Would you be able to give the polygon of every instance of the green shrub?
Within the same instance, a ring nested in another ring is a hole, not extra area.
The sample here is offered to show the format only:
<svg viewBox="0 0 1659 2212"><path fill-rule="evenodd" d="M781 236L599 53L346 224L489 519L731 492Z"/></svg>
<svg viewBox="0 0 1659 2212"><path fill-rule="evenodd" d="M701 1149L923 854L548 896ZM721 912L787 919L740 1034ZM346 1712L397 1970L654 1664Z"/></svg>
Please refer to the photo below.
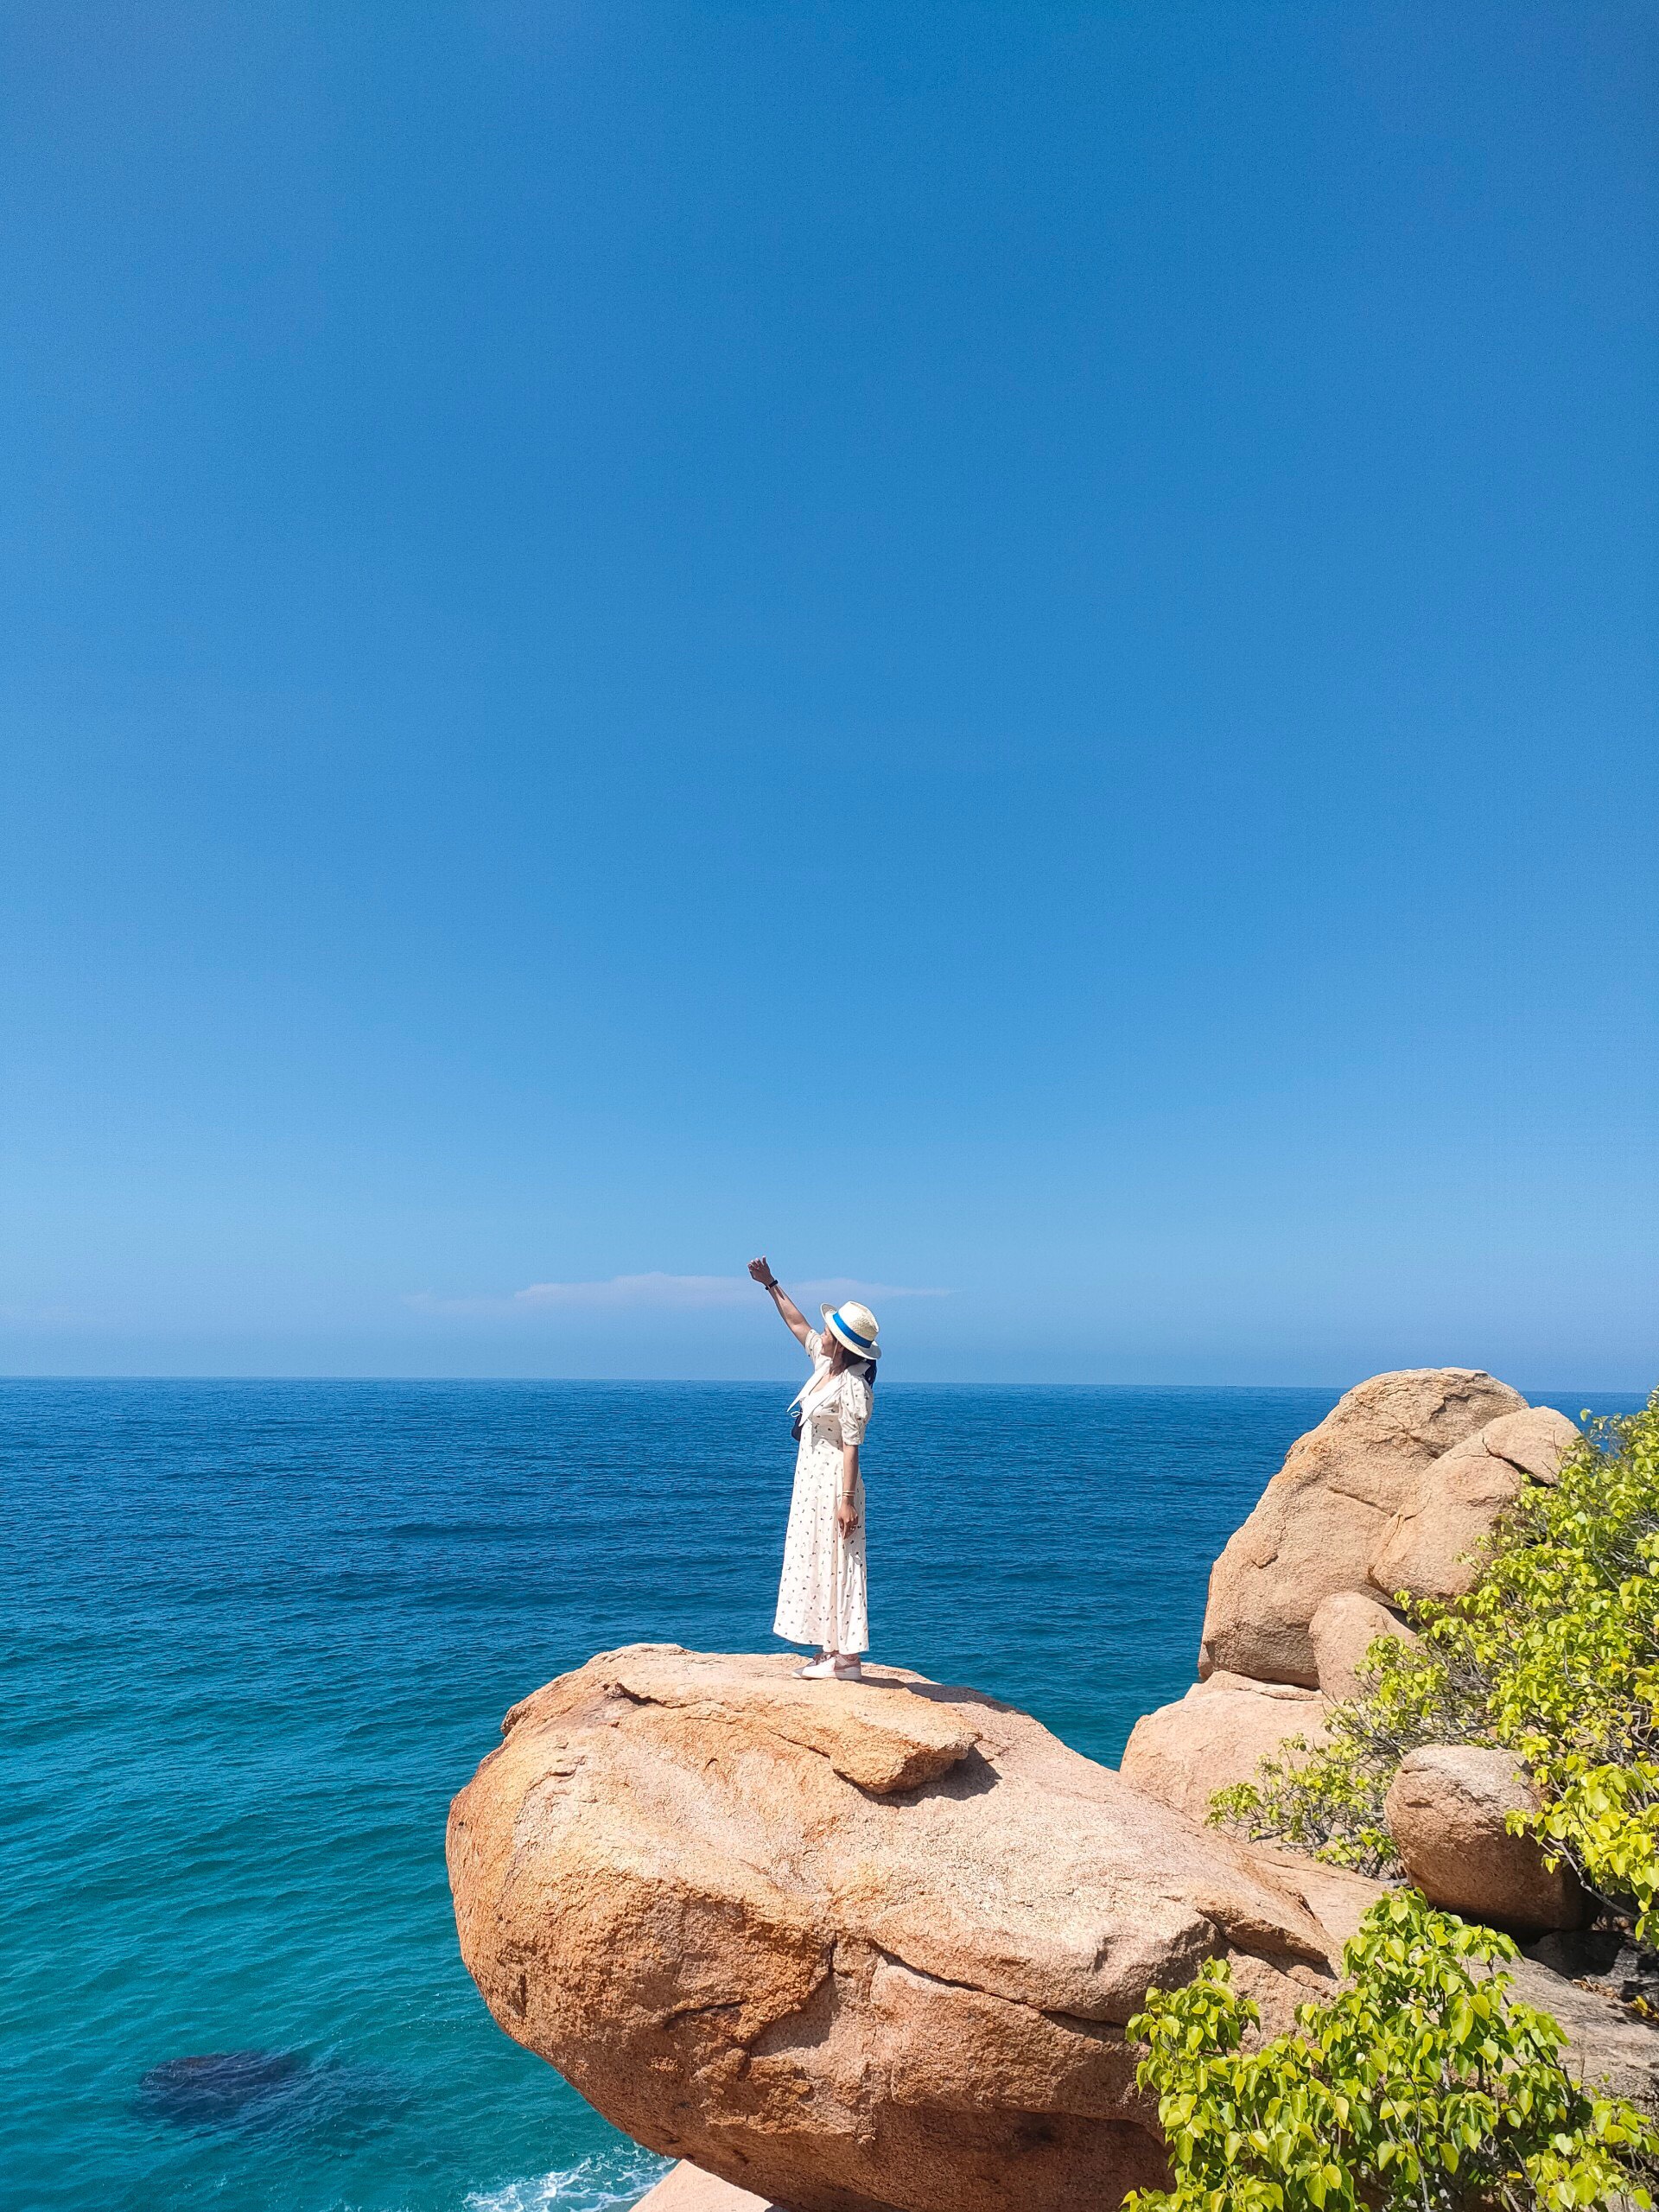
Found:
<svg viewBox="0 0 1659 2212"><path fill-rule="evenodd" d="M1567 1859L1589 1889L1630 1923L1640 1942L1659 1949L1659 1390L1642 1414L1595 1423L1553 1486L1529 1483L1490 1541L1475 1590L1448 1605L1401 1604L1424 1638L1416 1648L1379 1638L1366 1656L1362 1695L1332 1710L1329 1744L1294 1771L1286 1760L1264 1762L1258 1782L1217 1793L1211 1816L1299 1844L1332 1861L1384 1872L1395 1859L1382 1817L1382 1799L1402 1756L1419 1745L1447 1741L1503 1745L1515 1751L1539 1789L1544 1809L1530 1824L1554 1857Z"/></svg>
<svg viewBox="0 0 1659 2212"><path fill-rule="evenodd" d="M1509 1977L1493 1964L1516 1954L1509 1938L1431 1910L1414 1892L1396 1891L1371 1907L1344 1955L1345 1985L1332 2001L1301 2007L1297 2029L1247 2053L1241 2046L1258 2009L1232 1989L1228 1965L1209 1961L1185 1989L1149 1996L1128 2031L1149 2047L1137 2079L1157 2095L1174 2176L1171 2190L1132 2192L1124 2212L1457 2212L1496 2206L1561 2212L1619 2202L1649 2209L1659 2133L1634 2108L1584 2089L1560 2064L1564 2033L1553 2018L1508 1996Z"/></svg>

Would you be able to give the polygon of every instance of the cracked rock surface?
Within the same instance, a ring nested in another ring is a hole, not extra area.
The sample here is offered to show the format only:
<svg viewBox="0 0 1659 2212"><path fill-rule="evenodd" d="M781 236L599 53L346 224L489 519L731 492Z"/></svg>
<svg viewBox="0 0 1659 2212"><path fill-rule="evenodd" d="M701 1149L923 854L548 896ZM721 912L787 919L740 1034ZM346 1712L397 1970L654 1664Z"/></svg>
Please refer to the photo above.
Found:
<svg viewBox="0 0 1659 2212"><path fill-rule="evenodd" d="M1327 1936L1287 1878L1065 1747L1032 1718L970 1691L873 1669L861 1685L795 1681L790 1657L722 1657L642 1645L600 1656L524 1700L451 1812L448 1860L463 1956L498 2021L634 2139L800 2212L1100 2212L1135 2185L1160 2185L1165 2171L1155 2115L1136 2091L1122 2028L1149 1986L1185 1981L1205 1956L1226 1955L1272 2028L1287 2024L1296 2002L1331 1986Z"/></svg>

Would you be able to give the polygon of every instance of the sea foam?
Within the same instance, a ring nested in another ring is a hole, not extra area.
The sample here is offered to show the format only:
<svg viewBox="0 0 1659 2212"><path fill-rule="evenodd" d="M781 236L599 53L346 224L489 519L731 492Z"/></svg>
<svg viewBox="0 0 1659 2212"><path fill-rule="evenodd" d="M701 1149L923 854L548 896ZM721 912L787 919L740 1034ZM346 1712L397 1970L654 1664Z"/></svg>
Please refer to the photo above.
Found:
<svg viewBox="0 0 1659 2212"><path fill-rule="evenodd" d="M540 2176L510 2181L495 2189L471 2193L466 2199L466 2212L619 2212L620 2208L631 2207L670 2170L671 2162L641 2150L598 2153L568 2169L555 2170Z"/></svg>

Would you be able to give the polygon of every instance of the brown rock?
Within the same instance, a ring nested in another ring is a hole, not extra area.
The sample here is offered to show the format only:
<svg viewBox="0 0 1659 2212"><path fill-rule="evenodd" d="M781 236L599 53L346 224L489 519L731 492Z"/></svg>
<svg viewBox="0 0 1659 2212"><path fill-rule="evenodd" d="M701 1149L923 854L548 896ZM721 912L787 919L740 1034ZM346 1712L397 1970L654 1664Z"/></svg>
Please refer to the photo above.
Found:
<svg viewBox="0 0 1659 2212"><path fill-rule="evenodd" d="M1514 1465L1477 1447L1463 1454L1446 1454L1427 1470L1409 1505L1389 1522L1369 1570L1374 1587L1388 1595L1445 1600L1468 1592L1478 1577L1485 1543L1501 1515L1519 1494L1523 1478Z"/></svg>
<svg viewBox="0 0 1659 2212"><path fill-rule="evenodd" d="M1287 1740L1303 1736L1310 1751L1325 1742L1326 1698L1315 1691L1218 1672L1190 1689L1182 1699L1144 1716L1135 1724L1120 1764L1120 1772L1134 1787L1199 1823L1205 1821L1214 1791L1237 1783L1255 1780L1262 1759L1284 1756L1299 1764L1285 1749Z"/></svg>
<svg viewBox="0 0 1659 2212"><path fill-rule="evenodd" d="M1395 1613L1371 1597L1358 1592L1344 1590L1324 1599L1309 1624L1320 1690L1331 1700L1351 1700L1363 1689L1357 1669L1374 1643L1382 1637L1414 1643L1420 1640Z"/></svg>
<svg viewBox="0 0 1659 2212"><path fill-rule="evenodd" d="M1436 1368L1376 1376L1347 1393L1324 1422L1297 1442L1245 1523L1231 1538L1212 1569L1198 1670L1204 1677L1219 1669L1313 1688L1319 1678L1308 1625L1322 1600L1338 1590L1363 1589L1384 1527L1406 1502L1422 1468L1495 1417L1527 1409L1521 1395L1480 1370Z"/></svg>
<svg viewBox="0 0 1659 2212"><path fill-rule="evenodd" d="M605 1656L607 1680L620 1693L645 1702L674 1706L692 1719L719 1719L734 1694L741 1698L746 1723L768 1730L798 1747L820 1752L843 1778L878 1794L911 1788L937 1779L959 1763L978 1741L978 1728L953 1707L913 1697L899 1700L861 1683L836 1685L840 1695L827 1699L813 1685L802 1685L790 1669L754 1678L747 1659L725 1662L671 1647L637 1646ZM548 1689L512 1708L503 1721L503 1735L537 1715ZM665 1656L696 1661L695 1667L664 1665Z"/></svg>
<svg viewBox="0 0 1659 2212"><path fill-rule="evenodd" d="M1507 1961L1502 1970L1510 1976L1516 1998L1554 2016L1566 2031L1569 2041L1563 2056L1570 2072L1611 2094L1628 2099L1651 2113L1659 2107L1659 2031L1609 1997L1579 1986L1527 1957Z"/></svg>
<svg viewBox="0 0 1659 2212"><path fill-rule="evenodd" d="M1463 1745L1426 1746L1406 1755L1387 1796L1384 1816L1407 1876L1432 1903L1473 1918L1532 1932L1580 1925L1586 1908L1582 1891L1566 1865L1550 1872L1537 1842L1529 1836L1510 1834L1504 1821L1509 1812L1536 1812L1540 1802L1516 1759L1507 1751Z"/></svg>
<svg viewBox="0 0 1659 2212"><path fill-rule="evenodd" d="M1357 1933L1363 1914L1393 1886L1349 1869L1327 1865L1284 1846L1251 1845L1251 1853L1284 1886L1291 1890L1325 1929L1329 1943L1328 1958L1333 1968L1340 1968L1343 1947Z"/></svg>
<svg viewBox="0 0 1659 2212"><path fill-rule="evenodd" d="M1574 1422L1553 1408L1537 1407L1491 1421L1479 1433L1484 1447L1492 1454L1508 1460L1524 1473L1541 1482L1553 1486L1567 1457L1583 1440Z"/></svg>
<svg viewBox="0 0 1659 2212"><path fill-rule="evenodd" d="M1420 1471L1407 1500L1383 1531L1369 1570L1372 1585L1389 1597L1405 1592L1414 1597L1446 1600L1468 1592L1478 1576L1484 1548L1503 1512L1517 1497L1527 1478L1553 1483L1567 1451L1579 1440L1579 1431L1551 1408L1539 1408L1509 1415L1485 1425Z"/></svg>
<svg viewBox="0 0 1659 2212"><path fill-rule="evenodd" d="M1199 1831L1006 1706L883 1669L859 1685L796 1681L788 1658L708 1658L668 1647L639 1647L597 1659L515 1708L508 1734L452 1808L448 1854L463 1956L499 2023L637 2140L801 2212L1106 2212L1130 2186L1160 2186L1165 2170L1155 2113L1135 2088L1122 2028L1150 1984L1179 1985L1206 1955L1230 1955L1275 2024L1328 1982L1327 1938L1297 1899L1230 1840Z"/></svg>

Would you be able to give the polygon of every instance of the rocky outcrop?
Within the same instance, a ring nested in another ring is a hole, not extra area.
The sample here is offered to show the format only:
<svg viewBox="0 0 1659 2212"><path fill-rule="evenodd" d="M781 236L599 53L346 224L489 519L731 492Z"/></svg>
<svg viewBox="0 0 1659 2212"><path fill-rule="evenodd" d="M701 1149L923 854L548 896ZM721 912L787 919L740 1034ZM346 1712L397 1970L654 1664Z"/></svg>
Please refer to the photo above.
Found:
<svg viewBox="0 0 1659 2212"><path fill-rule="evenodd" d="M787 1659L703 1657L670 1647L639 1647L601 1657L526 1700L451 1811L449 1862L463 1956L498 2020L636 2140L799 2212L1102 2212L1132 2186L1160 2186L1165 2170L1155 2114L1137 2090L1123 2027L1151 1984L1179 1984L1207 1956L1225 1955L1273 2026L1330 1982L1328 1936L1281 1876L1063 1746L1033 1719L976 1694L876 1669L860 1685L798 1682Z"/></svg>
<svg viewBox="0 0 1659 2212"><path fill-rule="evenodd" d="M1362 1689L1359 1669L1373 1643L1383 1637L1414 1644L1420 1640L1390 1609L1361 1592L1337 1592L1322 1602L1309 1624L1320 1692L1332 1702L1353 1699Z"/></svg>
<svg viewBox="0 0 1659 2212"><path fill-rule="evenodd" d="M1517 1392L1480 1370L1436 1369L1376 1376L1346 1394L1324 1422L1298 1441L1213 1567L1196 1689L1138 1722L1123 1759L1124 1776L1160 1800L1202 1820L1216 1788L1254 1777L1259 1761L1300 1732L1317 1746L1331 1706L1361 1694L1360 1663L1378 1637L1416 1638L1382 1599L1386 1593L1448 1599L1473 1586L1483 1544L1526 1484L1553 1484L1580 1433L1554 1409L1529 1408ZM1582 1904L1570 1875L1546 1871L1535 1845L1507 1833L1503 1813L1531 1804L1530 1791L1505 1753L1441 1745L1408 1758L1388 1799L1388 1821L1408 1874L1433 1902L1508 1925L1533 1930L1574 1926Z"/></svg>
<svg viewBox="0 0 1659 2212"><path fill-rule="evenodd" d="M1521 1395L1483 1371L1449 1368L1381 1374L1351 1389L1323 1422L1297 1442L1246 1522L1230 1541L1212 1569L1198 1667L1200 1677L1222 1670L1271 1681L1317 1688L1319 1670L1309 1630L1321 1602L1337 1592L1370 1588L1371 1563L1389 1523L1416 1494L1418 1479L1432 1463L1491 1421L1529 1410Z"/></svg>
<svg viewBox="0 0 1659 2212"><path fill-rule="evenodd" d="M1506 1751L1465 1745L1440 1745L1418 1749L1405 1757L1386 1798L1385 1818L1408 1878L1433 1903L1466 1916L1532 1934L1582 1925L1586 1902L1578 1883L1565 1865L1550 1871L1539 1844L1529 1835L1510 1834L1505 1822L1510 1813L1536 1813L1540 1802L1516 1759Z"/></svg>
<svg viewBox="0 0 1659 2212"><path fill-rule="evenodd" d="M1516 1499L1526 1479L1552 1484L1580 1433L1562 1414L1540 1407L1500 1418L1484 1426L1421 1471L1403 1507L1386 1527L1369 1568L1370 1582L1387 1597L1404 1592L1419 1599L1449 1599L1471 1589L1478 1573L1481 1551L1503 1512Z"/></svg>
<svg viewBox="0 0 1659 2212"><path fill-rule="evenodd" d="M1216 1789L1255 1779L1261 1761L1269 1757L1300 1763L1287 1746L1300 1736L1309 1751L1325 1743L1327 1700L1318 1692L1217 1672L1189 1690L1182 1699L1142 1717L1130 1735L1119 1770L1135 1788L1202 1824Z"/></svg>
<svg viewBox="0 0 1659 2212"><path fill-rule="evenodd" d="M1332 1990L1343 1943L1382 1885L1200 1827L1212 1795L1299 1738L1316 1746L1375 1639L1412 1633L1382 1599L1396 1589L1448 1595L1502 1510L1528 1482L1550 1483L1577 1437L1571 1423L1478 1370L1437 1370L1372 1377L1297 1445L1214 1568L1198 1686L1137 1725L1117 1776L1070 1751L1033 1719L978 1694L873 1668L861 1684L800 1682L788 1658L723 1658L646 1645L603 1656L526 1699L452 1810L448 1853L463 1956L499 2023L636 2139L680 2162L647 2202L659 2212L1109 2212L1129 2188L1160 2186L1166 2175L1156 2114L1136 2088L1124 2028L1150 1986L1175 1986L1218 1955L1276 2033L1306 1998ZM1576 1926L1582 1898L1503 1817L1532 1801L1508 1754L1446 1745L1407 1758L1387 1800L1406 1873L1437 1904L1522 1931ZM1530 1959L1512 1967L1516 1993L1561 2020L1582 2072L1624 2095L1655 2101L1659 2035Z"/></svg>

